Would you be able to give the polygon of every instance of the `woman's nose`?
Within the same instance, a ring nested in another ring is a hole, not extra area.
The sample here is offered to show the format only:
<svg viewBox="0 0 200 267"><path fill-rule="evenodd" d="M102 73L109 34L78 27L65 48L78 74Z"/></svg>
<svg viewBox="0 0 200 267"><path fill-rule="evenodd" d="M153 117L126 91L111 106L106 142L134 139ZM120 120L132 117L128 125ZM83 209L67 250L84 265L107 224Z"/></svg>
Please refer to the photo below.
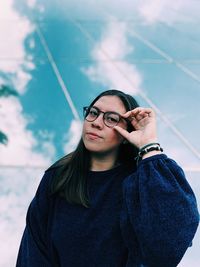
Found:
<svg viewBox="0 0 200 267"><path fill-rule="evenodd" d="M102 129L104 125L103 118L103 114L99 114L99 116L92 122L92 126L97 127L97 128Z"/></svg>

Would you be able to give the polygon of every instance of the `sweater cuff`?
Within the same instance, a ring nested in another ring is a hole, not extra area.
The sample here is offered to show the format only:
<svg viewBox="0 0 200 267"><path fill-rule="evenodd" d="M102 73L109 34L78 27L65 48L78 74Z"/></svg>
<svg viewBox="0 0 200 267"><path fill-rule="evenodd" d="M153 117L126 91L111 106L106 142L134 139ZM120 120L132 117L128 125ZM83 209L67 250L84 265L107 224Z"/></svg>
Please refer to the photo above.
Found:
<svg viewBox="0 0 200 267"><path fill-rule="evenodd" d="M140 162L139 160L138 167L141 165L145 164L150 161L159 160L159 159L163 160L168 158L166 154L157 154L159 155L154 155L144 159L143 158Z"/></svg>

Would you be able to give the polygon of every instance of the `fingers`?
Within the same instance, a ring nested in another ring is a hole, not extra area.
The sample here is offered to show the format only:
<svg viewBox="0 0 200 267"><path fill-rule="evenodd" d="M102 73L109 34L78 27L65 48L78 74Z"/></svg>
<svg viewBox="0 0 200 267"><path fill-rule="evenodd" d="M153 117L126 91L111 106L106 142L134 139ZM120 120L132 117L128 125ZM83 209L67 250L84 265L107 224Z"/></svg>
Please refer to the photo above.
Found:
<svg viewBox="0 0 200 267"><path fill-rule="evenodd" d="M147 117L154 117L155 115L154 111L150 108L147 108L139 107L134 109L130 111L129 111L124 114L123 115L124 118L128 118L131 121L136 120L138 121Z"/></svg>
<svg viewBox="0 0 200 267"><path fill-rule="evenodd" d="M115 126L114 129L126 139L128 140L129 136L129 132L126 130L118 126Z"/></svg>

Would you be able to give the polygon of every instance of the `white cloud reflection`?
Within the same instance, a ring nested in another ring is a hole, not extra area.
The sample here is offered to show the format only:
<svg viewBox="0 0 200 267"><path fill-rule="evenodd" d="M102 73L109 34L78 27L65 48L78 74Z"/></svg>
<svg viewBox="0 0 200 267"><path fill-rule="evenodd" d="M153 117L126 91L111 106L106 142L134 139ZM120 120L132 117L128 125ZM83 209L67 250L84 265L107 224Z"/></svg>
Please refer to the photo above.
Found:
<svg viewBox="0 0 200 267"><path fill-rule="evenodd" d="M75 119L71 121L70 127L67 133L64 138L64 145L63 149L65 154L67 154L73 151L76 147L80 139L82 132L82 122L79 120L75 120Z"/></svg>
<svg viewBox="0 0 200 267"><path fill-rule="evenodd" d="M127 59L129 54L133 51L133 47L128 43L127 34L127 27L126 23L120 22L116 20L111 20L107 25L102 35L100 40L96 43L92 52L91 53L92 58L96 63L92 65L87 68L83 69L84 73L93 81L98 82L104 85L109 88L121 89L126 92L130 94L137 94L140 86L141 80L141 75L133 64L129 64Z"/></svg>
<svg viewBox="0 0 200 267"><path fill-rule="evenodd" d="M31 55L27 54L25 43L26 40L34 30L34 26L27 18L20 16L14 8L14 0L8 0L3 2L3 8L0 9L0 18L1 22L0 27L0 34L1 38L0 47L0 75L1 73L0 85L5 84L11 86L20 94L24 94L26 91L27 85L31 78L30 71L35 68L34 62L32 62ZM55 153L55 150L51 138L46 138L44 142L42 143L40 151L36 151L36 147L38 146L38 142L36 138L30 130L28 130L28 126L31 121L31 118L26 117L23 112L23 108L18 97L1 97L0 100L0 130L4 132L7 136L9 141L7 146L0 144L0 151L1 155L0 164L15 165L19 164L22 165L46 165L50 163ZM32 47L34 45L32 40L31 45ZM32 7L34 3L32 0Z"/></svg>
<svg viewBox="0 0 200 267"><path fill-rule="evenodd" d="M28 35L29 35L33 32L34 28L33 24L26 18L19 15L13 8L14 2L13 0L8 0L3 2L3 8L0 9L0 18L1 22L0 27L0 34L1 38L0 47L0 72L4 72L8 76L10 81L16 90L20 93L24 93L26 89L27 84L31 78L31 77L28 71L34 69L34 63L28 59L27 54L24 43Z"/></svg>

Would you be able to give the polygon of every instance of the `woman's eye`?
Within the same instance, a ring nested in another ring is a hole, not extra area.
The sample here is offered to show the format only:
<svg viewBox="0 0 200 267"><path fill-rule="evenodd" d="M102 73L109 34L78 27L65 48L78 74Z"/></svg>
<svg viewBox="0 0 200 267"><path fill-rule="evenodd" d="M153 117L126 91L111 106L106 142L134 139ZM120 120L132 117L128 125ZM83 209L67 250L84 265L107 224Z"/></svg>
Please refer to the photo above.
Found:
<svg viewBox="0 0 200 267"><path fill-rule="evenodd" d="M108 118L107 116L107 120L110 122L116 122L114 123L118 122L117 118L110 116Z"/></svg>
<svg viewBox="0 0 200 267"><path fill-rule="evenodd" d="M97 111L91 110L89 111L89 115L93 116L97 116L98 115Z"/></svg>

